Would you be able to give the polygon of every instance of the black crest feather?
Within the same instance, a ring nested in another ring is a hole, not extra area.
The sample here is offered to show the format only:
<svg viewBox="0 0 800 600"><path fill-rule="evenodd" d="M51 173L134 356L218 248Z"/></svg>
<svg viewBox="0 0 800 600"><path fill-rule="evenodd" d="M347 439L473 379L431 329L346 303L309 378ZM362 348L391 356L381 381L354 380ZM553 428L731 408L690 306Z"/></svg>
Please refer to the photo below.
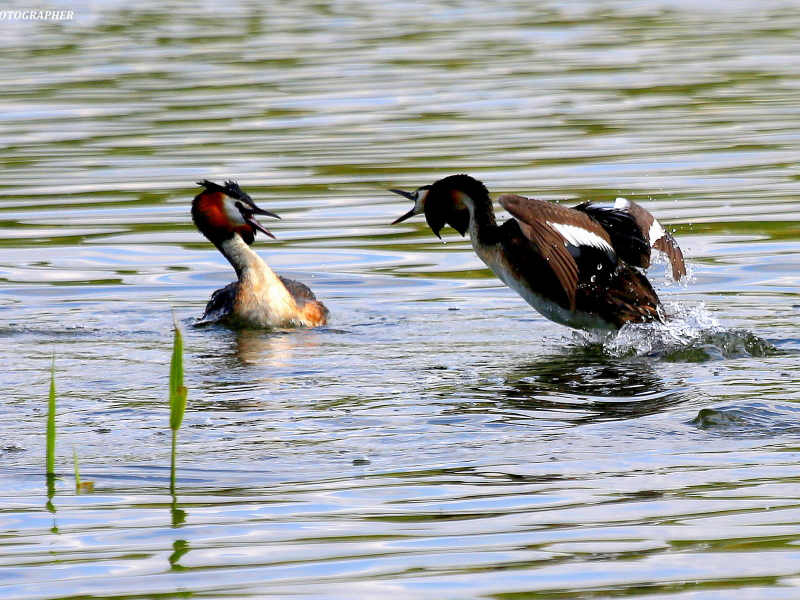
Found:
<svg viewBox="0 0 800 600"><path fill-rule="evenodd" d="M214 182L207 180L202 180L197 182L198 185L203 186L209 191L214 192L220 192L225 194L234 199L244 200L252 202L251 198L244 192L240 188L237 182L230 180L224 182L224 185L220 185Z"/></svg>

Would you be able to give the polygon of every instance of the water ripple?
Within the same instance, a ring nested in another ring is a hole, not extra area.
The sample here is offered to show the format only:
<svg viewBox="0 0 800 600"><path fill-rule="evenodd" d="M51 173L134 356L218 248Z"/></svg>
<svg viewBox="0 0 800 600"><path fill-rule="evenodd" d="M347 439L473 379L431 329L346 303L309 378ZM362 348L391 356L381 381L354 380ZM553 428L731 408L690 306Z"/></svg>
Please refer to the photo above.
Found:
<svg viewBox="0 0 800 600"><path fill-rule="evenodd" d="M797 328L800 239L796 162L799 10L791 3L594 0L477 3L409 2L178 3L77 1L73 21L0 20L2 60L0 156L0 337L2 344L0 434L0 595L13 598L198 596L360 598L596 597L795 598L798 584ZM464 239L447 229L440 243L421 219L388 225L409 208L387 188L411 189L457 171L480 177L495 195L508 191L568 204L625 196L643 204L676 234L692 266L688 285L667 285L662 263L651 274L674 317L667 326L629 327L605 340L574 334L543 319L488 272ZM288 333L191 327L211 293L234 279L232 268L192 226L188 212L197 179L236 179L260 204L281 214L274 242L259 239L254 247L281 273L310 284L333 313L329 329ZM177 497L169 495L166 392L173 310L185 329L189 409L180 435ZM44 405L54 356L59 405L59 477L49 498L42 472ZM94 492L74 490L72 447ZM13 0L3 10L32 9Z"/></svg>

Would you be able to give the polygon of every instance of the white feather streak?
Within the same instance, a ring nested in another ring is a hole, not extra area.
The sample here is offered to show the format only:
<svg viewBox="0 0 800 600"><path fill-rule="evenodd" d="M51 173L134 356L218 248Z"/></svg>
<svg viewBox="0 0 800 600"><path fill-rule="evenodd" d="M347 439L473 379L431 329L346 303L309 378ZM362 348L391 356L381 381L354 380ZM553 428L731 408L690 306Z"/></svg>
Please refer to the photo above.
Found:
<svg viewBox="0 0 800 600"><path fill-rule="evenodd" d="M615 201L614 206L615 209L627 210L630 206L630 202L626 199L621 197L617 197Z"/></svg>
<svg viewBox="0 0 800 600"><path fill-rule="evenodd" d="M649 230L648 234L649 242L651 246L659 239L664 236L665 232L663 228L657 220L654 220Z"/></svg>
<svg viewBox="0 0 800 600"><path fill-rule="evenodd" d="M567 242L574 246L589 246L601 249L613 254L614 251L610 244L596 234L578 226L566 224L550 222L548 220L548 224L561 234Z"/></svg>

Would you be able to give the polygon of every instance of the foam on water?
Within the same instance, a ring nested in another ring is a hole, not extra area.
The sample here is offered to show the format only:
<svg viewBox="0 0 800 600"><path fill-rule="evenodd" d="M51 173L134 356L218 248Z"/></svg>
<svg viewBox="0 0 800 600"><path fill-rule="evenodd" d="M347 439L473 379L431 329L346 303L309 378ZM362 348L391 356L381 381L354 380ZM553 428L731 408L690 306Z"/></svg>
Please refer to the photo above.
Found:
<svg viewBox="0 0 800 600"><path fill-rule="evenodd" d="M695 304L677 302L665 304L666 323L628 323L618 331L609 333L591 332L576 332L573 339L579 345L601 347L604 354L614 357L651 356L673 361L700 362L711 360L752 356L765 356L778 352L774 345L747 330L726 328L708 311L702 302Z"/></svg>

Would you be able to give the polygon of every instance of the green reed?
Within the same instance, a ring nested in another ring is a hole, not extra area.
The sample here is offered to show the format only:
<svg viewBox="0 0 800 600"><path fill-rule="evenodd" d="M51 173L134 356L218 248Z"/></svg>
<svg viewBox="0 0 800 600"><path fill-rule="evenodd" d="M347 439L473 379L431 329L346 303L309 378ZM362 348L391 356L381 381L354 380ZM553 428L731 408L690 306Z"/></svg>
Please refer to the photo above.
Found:
<svg viewBox="0 0 800 600"><path fill-rule="evenodd" d="M75 480L76 489L81 489L81 482L78 461L77 453L73 445L72 451L73 455L74 478Z"/></svg>
<svg viewBox="0 0 800 600"><path fill-rule="evenodd" d="M72 447L73 456L73 463L76 492L79 493L83 491L87 491L89 492L94 491L94 481L85 481L81 480L79 468L78 456L74 446Z"/></svg>
<svg viewBox="0 0 800 600"><path fill-rule="evenodd" d="M56 398L55 375L55 361L53 356L51 367L51 376L49 394L48 408L46 424L46 476L51 481L55 476L55 458L56 436Z"/></svg>
<svg viewBox="0 0 800 600"><path fill-rule="evenodd" d="M183 384L184 375L183 364L183 340L181 331L173 314L174 329L173 348L170 371L169 390L170 412L170 428L172 432L171 468L170 483L170 490L174 495L175 485L177 446L177 434L184 416L187 399L187 389Z"/></svg>

